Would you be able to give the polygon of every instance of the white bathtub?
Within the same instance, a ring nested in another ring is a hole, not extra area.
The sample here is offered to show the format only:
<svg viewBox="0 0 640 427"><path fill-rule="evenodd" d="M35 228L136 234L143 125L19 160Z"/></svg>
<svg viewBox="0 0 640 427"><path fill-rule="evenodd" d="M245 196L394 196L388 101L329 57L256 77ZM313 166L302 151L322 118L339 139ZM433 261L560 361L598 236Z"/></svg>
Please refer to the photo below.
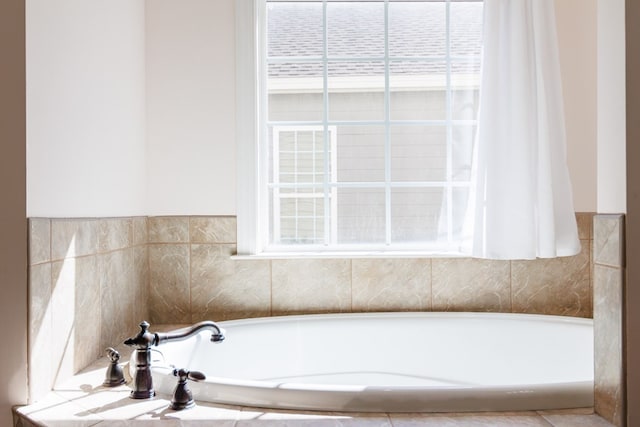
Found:
<svg viewBox="0 0 640 427"><path fill-rule="evenodd" d="M226 340L220 344L210 343L210 332L204 331L189 340L160 345L155 353L152 371L156 391L170 396L176 382L169 366L201 371L207 375L207 381L191 384L195 400L247 406L328 411L391 412L509 411L587 407L593 406L593 326L591 320L565 317L511 314L455 313L375 313L355 314L294 316L219 322L226 331Z"/></svg>

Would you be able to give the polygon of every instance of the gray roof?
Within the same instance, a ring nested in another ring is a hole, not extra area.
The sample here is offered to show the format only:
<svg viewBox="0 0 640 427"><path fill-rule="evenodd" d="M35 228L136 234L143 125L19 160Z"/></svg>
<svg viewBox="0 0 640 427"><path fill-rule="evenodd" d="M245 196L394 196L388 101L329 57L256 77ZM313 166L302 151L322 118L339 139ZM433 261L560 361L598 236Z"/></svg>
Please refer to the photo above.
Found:
<svg viewBox="0 0 640 427"><path fill-rule="evenodd" d="M389 57L421 57L444 58L446 54L445 2L389 2ZM384 11L382 2L359 2L348 4L344 2L330 2L327 6L328 57L384 57ZM323 49L322 2L268 2L268 57L321 57ZM478 71L477 60L480 56L482 24L482 2L451 2L450 6L451 26L450 52L452 56L469 58L473 63L455 61L451 64L455 72ZM383 74L384 62L353 62L329 62L329 76L358 76ZM322 65L318 63L286 63L273 63L269 65L269 77L306 77L322 75ZM414 61L390 62L390 68L393 75L408 75L443 72L446 68L444 61Z"/></svg>

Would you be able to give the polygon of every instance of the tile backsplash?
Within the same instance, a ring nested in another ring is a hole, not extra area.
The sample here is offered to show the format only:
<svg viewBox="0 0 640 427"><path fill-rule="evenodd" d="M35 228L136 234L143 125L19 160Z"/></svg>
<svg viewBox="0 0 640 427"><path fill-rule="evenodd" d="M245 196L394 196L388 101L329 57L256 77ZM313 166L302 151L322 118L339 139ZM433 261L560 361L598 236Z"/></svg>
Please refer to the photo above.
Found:
<svg viewBox="0 0 640 427"><path fill-rule="evenodd" d="M624 215L604 214L594 216L594 301L593 305L595 361L594 379L595 383L595 408L598 413L616 426L621 427L625 425L624 415L625 392L624 351L623 347L624 333L623 299L625 270L624 251Z"/></svg>
<svg viewBox="0 0 640 427"><path fill-rule="evenodd" d="M102 355L106 347L116 345L137 331L137 325L143 318L153 323L191 323L207 319L218 320L306 313L383 311L478 311L535 313L592 317L592 214L580 212L577 216L583 252L573 257L527 261L497 261L460 258L318 259L231 259L236 250L236 217L189 216L86 219L30 218L29 349L30 400L35 401L54 385Z"/></svg>
<svg viewBox="0 0 640 427"><path fill-rule="evenodd" d="M249 317L309 313L379 311L475 311L535 313L587 317L592 317L591 278L592 214L580 212L577 216L582 246L581 254L571 257L522 261L502 261L461 258L313 259L233 260L236 226L234 217L149 217L150 321L157 323L195 322L208 319L225 320Z"/></svg>
<svg viewBox="0 0 640 427"><path fill-rule="evenodd" d="M29 260L29 400L36 401L53 387L103 355L106 347L117 345L136 331L137 322L148 317L148 278L147 219L142 217L106 219L61 219L31 218L29 222Z"/></svg>

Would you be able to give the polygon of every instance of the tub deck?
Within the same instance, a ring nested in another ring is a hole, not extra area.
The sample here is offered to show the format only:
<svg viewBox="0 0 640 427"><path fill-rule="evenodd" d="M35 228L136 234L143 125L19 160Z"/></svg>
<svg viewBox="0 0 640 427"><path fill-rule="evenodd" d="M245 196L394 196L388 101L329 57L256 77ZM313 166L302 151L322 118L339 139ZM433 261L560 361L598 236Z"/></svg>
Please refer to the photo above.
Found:
<svg viewBox="0 0 640 427"><path fill-rule="evenodd" d="M152 420L154 426L172 426L195 427L210 426L251 427L292 426L299 425L337 427L343 426L356 427L466 427L480 425L502 427L614 427L588 408L554 411L458 414L390 414L386 413L368 414L285 411L220 405L198 402L195 408L179 412L168 409L170 396L160 395L150 400L133 400L128 398L130 390L126 385L113 388L103 388L104 373L109 362L107 358L103 358L55 389L45 399L35 404L14 409L15 425L26 427L35 426L57 427L64 426L130 427L149 426Z"/></svg>

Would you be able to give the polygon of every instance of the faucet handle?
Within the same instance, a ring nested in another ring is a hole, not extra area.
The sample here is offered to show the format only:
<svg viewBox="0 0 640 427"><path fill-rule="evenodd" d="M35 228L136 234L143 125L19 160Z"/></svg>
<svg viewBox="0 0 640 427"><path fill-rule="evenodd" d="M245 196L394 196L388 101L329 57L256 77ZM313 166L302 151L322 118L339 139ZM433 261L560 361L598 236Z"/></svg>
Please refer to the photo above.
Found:
<svg viewBox="0 0 640 427"><path fill-rule="evenodd" d="M147 331L150 325L147 321L143 321L139 324L140 330L137 336L127 339L123 344L134 347L138 349L148 350L151 345L157 345L158 341L158 335Z"/></svg>
<svg viewBox="0 0 640 427"><path fill-rule="evenodd" d="M120 357L120 355L118 351L111 347L107 347L105 351L111 362L112 363L116 363L119 361Z"/></svg>
<svg viewBox="0 0 640 427"><path fill-rule="evenodd" d="M201 381L206 379L206 375L199 371L189 371L188 374L188 379L195 381Z"/></svg>
<svg viewBox="0 0 640 427"><path fill-rule="evenodd" d="M173 370L173 375L179 378L178 383L175 389L171 402L171 408L175 410L181 410L190 408L196 405L191 391L187 385L187 380L200 381L206 379L206 377L202 372L196 371L188 371L182 368Z"/></svg>
<svg viewBox="0 0 640 427"><path fill-rule="evenodd" d="M114 387L125 383L124 376L122 368L118 363L120 356L119 352L113 348L111 346L105 350L110 360L110 363L107 369L104 382L102 383L106 387Z"/></svg>
<svg viewBox="0 0 640 427"><path fill-rule="evenodd" d="M173 375L179 378L179 382L183 382L187 380L187 379L195 381L201 381L206 379L206 375L199 371L188 371L182 368L173 370Z"/></svg>

